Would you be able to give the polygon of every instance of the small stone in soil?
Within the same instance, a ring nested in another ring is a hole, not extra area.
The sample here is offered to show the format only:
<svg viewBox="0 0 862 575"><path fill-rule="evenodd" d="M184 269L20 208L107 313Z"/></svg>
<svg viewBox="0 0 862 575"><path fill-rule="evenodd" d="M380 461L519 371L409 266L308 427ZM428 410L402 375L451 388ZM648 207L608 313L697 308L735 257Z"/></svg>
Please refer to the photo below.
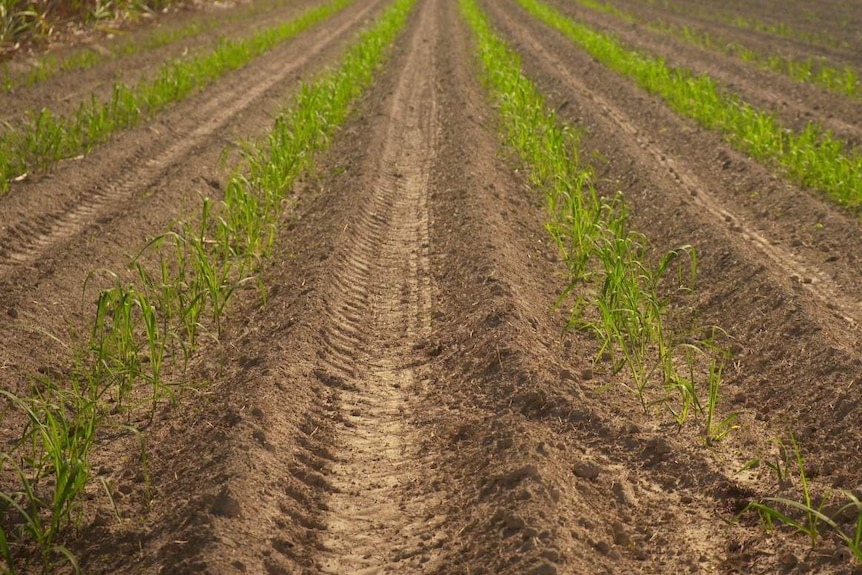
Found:
<svg viewBox="0 0 862 575"><path fill-rule="evenodd" d="M582 478L594 481L598 478L600 471L599 467L595 463L584 461L575 463L573 471L576 476Z"/></svg>
<svg viewBox="0 0 862 575"><path fill-rule="evenodd" d="M594 544L594 546L601 554L606 555L610 552L610 547L608 543L604 541L599 541Z"/></svg>
<svg viewBox="0 0 862 575"><path fill-rule="evenodd" d="M513 514L509 514L505 519L504 525L507 529L516 530L522 529L525 525L525 521L517 515Z"/></svg>
<svg viewBox="0 0 862 575"><path fill-rule="evenodd" d="M556 566L552 563L548 562L543 562L529 571L530 575L557 575L558 571Z"/></svg>

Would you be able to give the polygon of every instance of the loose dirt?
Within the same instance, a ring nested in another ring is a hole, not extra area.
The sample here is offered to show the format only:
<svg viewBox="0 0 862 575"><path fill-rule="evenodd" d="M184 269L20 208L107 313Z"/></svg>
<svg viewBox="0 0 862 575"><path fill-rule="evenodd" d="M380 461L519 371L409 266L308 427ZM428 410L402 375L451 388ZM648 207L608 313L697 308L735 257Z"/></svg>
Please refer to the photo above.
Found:
<svg viewBox="0 0 862 575"><path fill-rule="evenodd" d="M513 0L485 1L494 26L522 55L523 71L539 85L561 118L582 130L583 159L593 164L601 194L624 191L635 225L659 251L693 243L700 253L697 326L719 326L735 355L726 370L721 410L739 412L741 427L716 447L705 447L698 424L679 429L661 411L645 414L589 336L565 331L566 309L556 306L566 272L545 229L544 194L529 187L499 143L497 117L482 88L469 32L452 0L420 0L384 69L287 206L275 252L259 276L269 291L265 304L254 289L239 292L218 341L207 341L187 371L188 390L149 421L134 421L147 441L144 466L137 434L115 429L101 437L92 468L114 495L118 519L101 486L88 492L82 524L64 540L88 573L442 574L673 573L857 573L835 539L810 547L804 537L783 531L768 537L753 515L737 516L749 501L779 492L765 470L738 472L748 459L772 451L774 438L796 432L815 488L859 490L862 462L858 392L862 370L862 283L857 272L862 242L857 218L776 176L606 70L563 38L527 17ZM88 328L90 292L80 295L90 269L118 268L173 220L193 217L203 195L219 199L227 171L242 140L260 138L298 80L334 60L362 23L379 14L384 2L359 3L162 116L0 199L0 375L4 389L25 392L31 373L63 373L68 355L59 343Z"/></svg>

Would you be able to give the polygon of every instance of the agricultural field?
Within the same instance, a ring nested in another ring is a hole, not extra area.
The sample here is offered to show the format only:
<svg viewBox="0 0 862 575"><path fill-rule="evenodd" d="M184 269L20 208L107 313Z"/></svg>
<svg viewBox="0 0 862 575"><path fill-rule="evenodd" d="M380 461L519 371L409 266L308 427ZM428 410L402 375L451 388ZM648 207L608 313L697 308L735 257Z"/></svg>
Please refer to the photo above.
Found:
<svg viewBox="0 0 862 575"><path fill-rule="evenodd" d="M842 1L761 3L696 0L257 0L170 12L109 36L93 34L69 46L8 52L0 73L0 573L341 574L795 573L862 574L862 111L862 12Z"/></svg>

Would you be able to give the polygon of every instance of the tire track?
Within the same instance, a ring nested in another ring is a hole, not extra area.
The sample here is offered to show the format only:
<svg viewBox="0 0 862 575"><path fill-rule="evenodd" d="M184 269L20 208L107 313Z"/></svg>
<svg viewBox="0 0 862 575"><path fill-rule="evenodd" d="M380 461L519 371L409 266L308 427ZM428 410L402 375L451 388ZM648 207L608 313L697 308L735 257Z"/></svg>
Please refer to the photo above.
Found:
<svg viewBox="0 0 862 575"><path fill-rule="evenodd" d="M204 93L204 101L191 105L191 112L164 131L153 125L148 128L155 135L148 141L137 146L120 165L113 164L89 173L79 192L58 206L52 206L43 212L34 214L31 209L18 212L10 205L0 209L0 221L7 222L0 232L0 278L6 277L19 266L37 259L48 250L74 236L100 215L117 209L137 192L153 184L173 166L180 164L233 119L251 107L278 84L287 81L289 77L372 11L379 2L371 2L364 5L337 26L318 26L307 35L311 47L289 62L277 57L267 58L262 67L249 66L241 72L253 85L238 82L229 90L218 91L214 87Z"/></svg>
<svg viewBox="0 0 862 575"><path fill-rule="evenodd" d="M831 279L827 273L811 262L803 260L782 247L711 194L701 179L679 159L673 158L652 139L637 127L634 121L624 112L601 95L590 89L583 81L570 71L570 67L559 57L544 47L540 39L527 28L516 25L511 15L498 8L496 4L488 3L496 17L510 30L517 30L519 40L557 77L561 79L572 93L594 104L602 113L596 117L608 124L612 131L623 130L636 145L632 151L633 156L645 152L689 197L692 202L715 220L722 222L729 231L726 235L731 243L743 243L755 249L778 277L790 277L818 300L837 318L854 328L862 324L862 303L845 296L840 287Z"/></svg>
<svg viewBox="0 0 862 575"><path fill-rule="evenodd" d="M427 551L439 521L427 517L435 503L417 493L423 466L417 431L410 424L411 414L417 407L411 399L423 382L422 362L414 345L430 333L431 294L429 248L428 184L438 145L438 119L434 51L440 30L433 16L437 0L424 3L387 115L389 119L380 156L371 160L372 197L346 228L345 239L332 282L332 290L325 298L326 325L321 332L322 349L315 373L320 380L340 390L340 410L344 421L330 478L333 489L329 499L319 563L322 572L333 574L416 572L428 558Z"/></svg>

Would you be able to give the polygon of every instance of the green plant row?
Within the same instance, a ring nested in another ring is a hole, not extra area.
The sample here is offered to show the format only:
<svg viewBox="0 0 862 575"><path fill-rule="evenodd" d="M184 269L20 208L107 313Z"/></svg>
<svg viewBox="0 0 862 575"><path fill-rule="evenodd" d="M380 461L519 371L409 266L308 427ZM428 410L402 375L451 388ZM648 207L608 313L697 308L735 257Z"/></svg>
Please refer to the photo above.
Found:
<svg viewBox="0 0 862 575"><path fill-rule="evenodd" d="M816 85L829 91L851 97L859 97L861 88L857 73L849 66L839 68L829 65L825 58L809 58L802 60L790 58L779 54L765 54L752 50L737 42L711 36L707 31L699 30L686 26L677 26L659 19L646 24L647 28L655 32L674 37L701 48L735 57L765 69L785 75L797 82ZM612 3L593 0L575 0L579 5L597 12L611 15L629 24L637 20L632 14L616 7Z"/></svg>
<svg viewBox="0 0 862 575"><path fill-rule="evenodd" d="M705 442L716 442L733 429L736 415L720 419L715 411L725 354L705 341L698 345L675 342L668 321L668 303L690 293L696 274L696 250L687 245L663 255L655 266L646 261L652 256L646 238L630 228L627 208L621 193L611 198L601 198L593 187L591 170L580 165L578 135L568 126L560 123L535 86L520 71L520 60L492 30L475 0L460 0L461 9L475 36L485 82L499 111L504 143L525 164L531 184L546 192L550 218L547 228L563 255L568 271L568 283L559 302L572 301L569 326L593 333L601 345L596 358L611 355L617 370L627 369L632 379L626 386L636 394L645 412L656 404L667 408L681 427L691 415L701 417Z"/></svg>
<svg viewBox="0 0 862 575"><path fill-rule="evenodd" d="M90 49L82 49L62 58L50 53L41 56L26 74L12 74L8 64L4 64L0 73L0 88L7 93L44 82L61 72L80 71L92 68L103 62L159 48L185 39L194 38L210 28L199 21L195 21L177 30L166 31L154 30L146 39L124 42L110 52L103 52Z"/></svg>
<svg viewBox="0 0 862 575"><path fill-rule="evenodd" d="M143 38L126 40L120 43L107 52L86 48L78 50L63 58L50 53L41 56L28 72L21 74L12 74L8 64L3 64L0 68L0 89L8 93L43 82L62 72L81 71L92 68L106 61L114 60L157 49L187 39L195 38L205 32L228 26L233 26L239 22L285 2L281 0L263 8L259 5L252 6L237 13L229 20L222 19L201 21L196 20L178 29L153 29Z"/></svg>
<svg viewBox="0 0 862 575"><path fill-rule="evenodd" d="M705 127L722 131L732 144L762 162L773 162L780 166L799 184L824 191L839 204L852 208L862 207L862 154L856 149L847 149L842 141L812 122L800 133L784 128L773 115L760 112L734 95L722 92L715 81L707 75L696 75L688 69L670 67L664 60L626 48L618 39L572 20L553 8L536 0L517 0L530 15L561 32L610 69L634 80L643 88L662 97L673 110L698 122Z"/></svg>
<svg viewBox="0 0 862 575"><path fill-rule="evenodd" d="M758 20L732 14L720 14L717 18L740 29L745 29L790 39L796 41L802 41L810 45L830 48L849 48L847 44L836 40L827 34L821 32L813 33L791 27L783 23L771 24Z"/></svg>
<svg viewBox="0 0 862 575"><path fill-rule="evenodd" d="M354 0L332 0L322 5L308 10L295 19L261 31L246 39L235 41L224 41L210 53L187 60L168 63L151 79L132 86L116 83L109 102L99 102L95 98L81 104L76 113L63 117L56 116L44 109L33 116L22 128L7 132L0 139L0 193L7 191L11 180L29 172L46 169L59 160L85 153L95 145L106 140L116 131L133 126L171 105L186 98L194 91L208 85L229 71L237 69L279 44L288 40L351 4Z"/></svg>
<svg viewBox="0 0 862 575"><path fill-rule="evenodd" d="M245 151L246 169L230 178L222 201L204 200L198 224L181 222L149 243L130 264L131 280L109 272L93 273L87 282L98 282L106 276L109 284L99 290L91 332L84 349L78 351L67 382L40 380L26 398L3 392L3 398L29 421L19 444L0 454L0 470L18 477L19 489L0 493L0 552L9 573L16 573L28 549L37 548L43 572L48 572L65 563L80 572L74 555L60 543L64 530L81 516L81 496L92 482L89 459L99 430L107 427L124 428L141 437L142 457L146 475L145 442L142 432L118 421L122 415L148 409L152 417L159 405L177 397L188 362L202 338L217 339L232 296L245 285L257 285L265 299L265 289L255 275L271 249L278 230L276 221L298 175L311 169L314 157L327 147L338 126L346 120L353 102L370 86L399 31L403 29L415 0L394 0L373 27L362 33L336 68L301 86L288 111L278 117L265 145L250 147ZM104 482L101 487L111 496L110 486Z"/></svg>
<svg viewBox="0 0 862 575"><path fill-rule="evenodd" d="M778 54L765 54L752 50L737 42L714 38L707 31L699 31L685 26L679 27L659 20L648 25L651 30L676 37L689 43L714 52L720 52L753 64L762 69L773 71L786 76L799 83L812 84L834 93L856 98L862 89L858 75L854 69L848 66L841 68L829 65L825 58L795 59Z"/></svg>
<svg viewBox="0 0 862 575"><path fill-rule="evenodd" d="M849 48L849 45L823 32L810 32L794 28L784 23L771 24L754 18L748 18L736 12L720 11L695 7L688 3L682 4L671 2L667 0L646 0L648 4L653 5L660 4L665 8L679 14L696 17L705 20L727 24L743 30L750 30L799 42L803 42L812 46L818 46L828 48Z"/></svg>

